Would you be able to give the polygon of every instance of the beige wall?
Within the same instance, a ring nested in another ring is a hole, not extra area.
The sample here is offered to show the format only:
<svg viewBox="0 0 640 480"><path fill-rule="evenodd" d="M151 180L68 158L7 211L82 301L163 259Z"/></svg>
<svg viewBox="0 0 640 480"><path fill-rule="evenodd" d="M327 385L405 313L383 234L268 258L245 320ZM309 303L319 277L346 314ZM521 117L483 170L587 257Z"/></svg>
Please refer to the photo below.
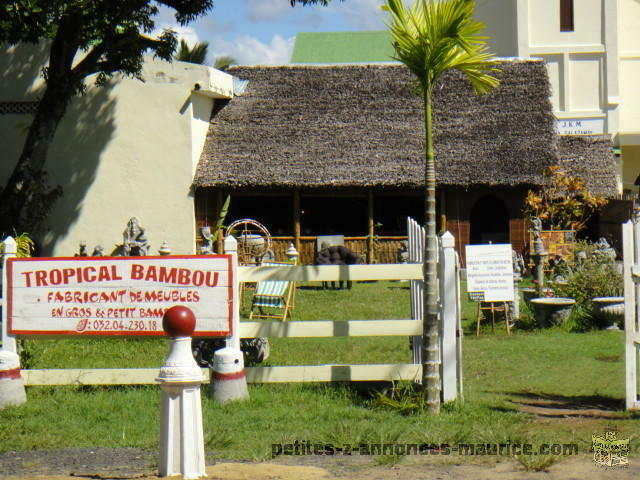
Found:
<svg viewBox="0 0 640 480"><path fill-rule="evenodd" d="M638 24L640 17L640 0L620 0L620 21L619 44L621 64L620 85L621 116L620 121L620 130L625 134L640 134L640 28ZM621 143L625 143L625 139L621 139Z"/></svg>
<svg viewBox="0 0 640 480"><path fill-rule="evenodd" d="M623 169L624 189L637 193L639 187L633 184L640 173L640 145L629 145L621 147L621 153L624 160Z"/></svg>
<svg viewBox="0 0 640 480"><path fill-rule="evenodd" d="M194 169L206 136L213 98L227 96L232 90L231 77L207 67L179 62L168 63L148 57L143 71L144 83L133 79L117 79L104 88L90 87L84 96L75 98L59 128L47 162L51 183L63 185L64 195L57 203L48 222L49 231L43 238L44 253L57 256L74 255L81 240L87 241L90 250L100 243L108 254L122 239L122 233L130 217L136 216L145 228L151 247L151 253L155 254L163 241L167 241L174 254L195 253L195 228L194 205L190 190ZM0 134L1 150L0 183L5 181L20 152L25 129L30 123L31 115L0 115ZM33 71L23 72L14 67L8 82L0 82L0 101L21 100L34 94ZM20 64L15 53L8 56L0 55L0 71L9 64ZM224 84L219 88L212 81L213 76Z"/></svg>
<svg viewBox="0 0 640 480"><path fill-rule="evenodd" d="M559 0L529 0L528 7L530 42L531 48L536 49L543 47L564 47L568 45L601 45L603 41L601 25L602 21L603 0L574 0L574 24L575 30L571 32L560 32L560 15Z"/></svg>
<svg viewBox="0 0 640 480"><path fill-rule="evenodd" d="M488 42L490 50L494 55L501 57L510 57L517 56L517 0L477 0L474 18L481 21L486 25L486 30L490 35Z"/></svg>
<svg viewBox="0 0 640 480"><path fill-rule="evenodd" d="M522 57L538 57L544 59L547 63L552 92L551 99L560 130L572 122L580 121L584 132L611 134L615 145L629 144L633 138L628 133L640 132L640 88L637 80L640 76L640 30L637 26L637 21L640 16L640 0L574 0L574 32L560 32L560 0L517 0L517 25L518 55ZM635 168L628 165L618 165L623 177L618 187L636 180L629 177L629 172ZM622 154L621 162L635 164L636 160L627 150L627 158Z"/></svg>
<svg viewBox="0 0 640 480"><path fill-rule="evenodd" d="M616 121L611 114L613 110L609 104L609 88L610 75L606 68L612 59L607 57L607 47L612 45L611 39L606 34L607 23L615 20L615 12L611 9L604 15L605 4L611 0L579 0L575 2L574 15L574 32L560 32L559 0L519 0L519 10L527 19L527 30L522 55L542 58L548 62L550 80L552 88L552 102L554 110L559 118L569 118L579 116L601 116L609 126Z"/></svg>

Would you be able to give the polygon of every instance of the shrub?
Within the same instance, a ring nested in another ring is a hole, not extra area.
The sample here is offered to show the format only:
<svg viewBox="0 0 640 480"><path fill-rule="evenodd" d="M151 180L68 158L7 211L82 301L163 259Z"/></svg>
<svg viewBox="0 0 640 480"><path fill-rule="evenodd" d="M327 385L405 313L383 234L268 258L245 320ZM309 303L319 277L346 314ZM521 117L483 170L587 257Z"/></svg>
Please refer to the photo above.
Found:
<svg viewBox="0 0 640 480"><path fill-rule="evenodd" d="M18 235L14 233L14 240L16 241L17 251L17 256L22 258L27 257L31 257L34 251L35 245L29 234L25 233ZM0 256L3 250L2 238L0 241Z"/></svg>
<svg viewBox="0 0 640 480"><path fill-rule="evenodd" d="M575 298L576 302L576 310L583 312L581 324L581 329L588 329L600 326L597 321L590 313L592 309L592 299L596 297L621 296L623 292L623 278L612 258L599 253L596 244L584 241L578 241L574 253L573 265L569 269L565 284L555 284L554 289L555 296Z"/></svg>
<svg viewBox="0 0 640 480"><path fill-rule="evenodd" d="M604 197L593 194L587 187L586 181L582 178L569 175L558 166L548 166L543 171L546 182L542 187L535 191L529 191L525 200L524 214L527 219L539 218L542 222L543 228L548 229L573 230L578 231L584 227L591 216L608 202Z"/></svg>

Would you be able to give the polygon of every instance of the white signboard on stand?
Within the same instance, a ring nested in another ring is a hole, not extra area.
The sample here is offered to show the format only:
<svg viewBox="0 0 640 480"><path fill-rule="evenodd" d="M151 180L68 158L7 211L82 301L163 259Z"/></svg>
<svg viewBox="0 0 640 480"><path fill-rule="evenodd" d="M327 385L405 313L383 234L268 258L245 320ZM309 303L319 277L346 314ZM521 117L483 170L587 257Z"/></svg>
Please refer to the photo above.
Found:
<svg viewBox="0 0 640 480"><path fill-rule="evenodd" d="M203 256L24 258L10 258L7 264L8 297L6 301L8 330L11 335L164 335L162 321L165 311L176 304L191 308L197 320L194 336L229 336L232 330L234 268L231 255L209 255Z"/></svg>
<svg viewBox="0 0 640 480"><path fill-rule="evenodd" d="M510 302L514 300L514 289L512 255L512 244L490 244L486 245L466 245L467 288L471 300L491 302Z"/></svg>

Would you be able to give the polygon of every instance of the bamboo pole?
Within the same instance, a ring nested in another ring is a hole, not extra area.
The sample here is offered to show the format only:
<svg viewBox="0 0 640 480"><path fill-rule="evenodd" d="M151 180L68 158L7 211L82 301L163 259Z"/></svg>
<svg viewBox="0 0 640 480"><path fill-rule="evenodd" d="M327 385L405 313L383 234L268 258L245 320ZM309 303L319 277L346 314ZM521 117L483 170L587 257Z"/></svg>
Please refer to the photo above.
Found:
<svg viewBox="0 0 640 480"><path fill-rule="evenodd" d="M375 227L374 222L374 213L373 190L369 189L367 193L368 227L367 247L366 254L367 263L370 264L374 263L375 259L374 244Z"/></svg>
<svg viewBox="0 0 640 480"><path fill-rule="evenodd" d="M447 223L446 200L446 191L442 186L439 191L440 203L440 233L443 233L448 230L447 227Z"/></svg>
<svg viewBox="0 0 640 480"><path fill-rule="evenodd" d="M216 212L220 212L224 201L223 196L223 192L221 188L216 189ZM217 253L223 253L224 231L218 235L216 242L216 249Z"/></svg>
<svg viewBox="0 0 640 480"><path fill-rule="evenodd" d="M293 213L294 235L294 244L297 251L301 256L301 205L300 190L296 188L293 193Z"/></svg>

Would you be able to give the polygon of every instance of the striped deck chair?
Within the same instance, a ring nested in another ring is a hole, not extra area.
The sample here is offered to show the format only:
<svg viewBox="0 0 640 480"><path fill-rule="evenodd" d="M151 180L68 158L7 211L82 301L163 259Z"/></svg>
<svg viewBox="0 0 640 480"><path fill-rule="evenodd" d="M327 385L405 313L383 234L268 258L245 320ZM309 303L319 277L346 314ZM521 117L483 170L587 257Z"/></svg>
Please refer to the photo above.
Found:
<svg viewBox="0 0 640 480"><path fill-rule="evenodd" d="M285 322L287 318L294 306L295 282L276 280L262 281L257 283L255 292L252 299L252 304L249 319L258 318L271 318L280 319ZM292 264L284 263L265 262L261 266L292 266Z"/></svg>

